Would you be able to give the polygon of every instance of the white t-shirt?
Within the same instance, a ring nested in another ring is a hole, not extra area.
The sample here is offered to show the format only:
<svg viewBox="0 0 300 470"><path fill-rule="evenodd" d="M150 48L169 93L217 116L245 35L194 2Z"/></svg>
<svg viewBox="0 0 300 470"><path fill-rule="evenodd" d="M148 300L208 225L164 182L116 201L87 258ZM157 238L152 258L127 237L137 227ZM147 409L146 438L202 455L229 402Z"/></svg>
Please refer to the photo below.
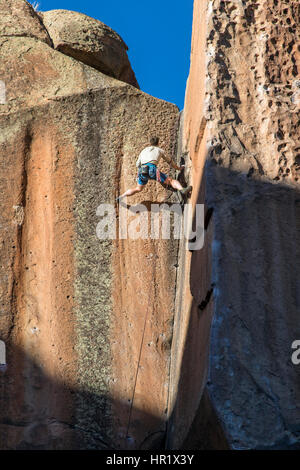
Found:
<svg viewBox="0 0 300 470"><path fill-rule="evenodd" d="M147 163L152 162L156 164L158 163L161 158L169 162L169 161L166 156L164 151L160 148L156 146L148 146L141 152L136 163L137 168L138 167Z"/></svg>

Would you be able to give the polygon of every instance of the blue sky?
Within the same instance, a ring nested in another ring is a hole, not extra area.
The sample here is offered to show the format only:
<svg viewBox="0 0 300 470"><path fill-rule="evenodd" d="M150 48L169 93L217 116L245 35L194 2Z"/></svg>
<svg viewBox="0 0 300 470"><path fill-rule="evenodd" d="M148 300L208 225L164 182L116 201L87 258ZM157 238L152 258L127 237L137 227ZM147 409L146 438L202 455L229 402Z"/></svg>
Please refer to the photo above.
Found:
<svg viewBox="0 0 300 470"><path fill-rule="evenodd" d="M103 22L119 33L129 48L129 57L141 89L154 96L176 104L181 109L183 109L185 88L189 70L193 4L193 0L108 0L104 1L84 0L39 0L39 10L44 11L54 9L64 9L82 12Z"/></svg>

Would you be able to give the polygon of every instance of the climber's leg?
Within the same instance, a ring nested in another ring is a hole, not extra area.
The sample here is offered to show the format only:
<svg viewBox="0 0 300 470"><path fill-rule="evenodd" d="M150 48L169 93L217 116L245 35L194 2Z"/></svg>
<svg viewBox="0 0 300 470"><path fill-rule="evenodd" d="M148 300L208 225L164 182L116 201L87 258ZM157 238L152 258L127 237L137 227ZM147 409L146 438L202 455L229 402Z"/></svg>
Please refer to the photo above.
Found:
<svg viewBox="0 0 300 470"><path fill-rule="evenodd" d="M178 190L182 195L183 196L187 196L191 193L192 189L192 186L188 186L187 188L183 188L181 184L178 180L167 177L165 181L164 180L164 184L169 185L174 189Z"/></svg>
<svg viewBox="0 0 300 470"><path fill-rule="evenodd" d="M183 188L181 184L178 180L170 178L169 176L165 181L165 185L166 184L170 185L173 189L179 190L179 191L183 189Z"/></svg>
<svg viewBox="0 0 300 470"><path fill-rule="evenodd" d="M115 199L118 201L119 201L125 197L134 195L135 194L140 192L144 189L145 185L141 185L139 184L134 188L128 189L127 191Z"/></svg>

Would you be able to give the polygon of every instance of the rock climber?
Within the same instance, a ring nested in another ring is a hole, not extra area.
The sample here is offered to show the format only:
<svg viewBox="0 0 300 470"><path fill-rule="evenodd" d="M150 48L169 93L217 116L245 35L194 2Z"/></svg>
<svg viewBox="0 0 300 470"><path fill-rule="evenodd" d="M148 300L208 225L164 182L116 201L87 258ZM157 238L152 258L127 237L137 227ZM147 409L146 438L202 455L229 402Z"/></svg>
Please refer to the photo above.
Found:
<svg viewBox="0 0 300 470"><path fill-rule="evenodd" d="M164 151L159 146L159 137L151 137L150 142L150 146L147 146L140 154L136 163L137 169L138 167L137 186L124 192L124 193L116 198L117 202L128 196L131 196L142 191L145 187L149 179L158 181L164 186L168 185L177 190L184 196L188 195L191 191L192 187L183 188L179 181L170 177L158 169L157 165L161 159L165 160L173 168L179 171L183 170L185 165L179 166L171 159L167 157Z"/></svg>

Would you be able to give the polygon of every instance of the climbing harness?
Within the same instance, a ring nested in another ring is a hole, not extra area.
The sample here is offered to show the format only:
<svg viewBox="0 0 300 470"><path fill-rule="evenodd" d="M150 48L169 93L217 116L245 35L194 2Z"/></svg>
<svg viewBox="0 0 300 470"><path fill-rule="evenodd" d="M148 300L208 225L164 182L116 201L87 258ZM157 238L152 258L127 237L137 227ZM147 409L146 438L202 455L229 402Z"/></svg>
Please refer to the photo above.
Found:
<svg viewBox="0 0 300 470"><path fill-rule="evenodd" d="M144 176L148 176L149 174L149 166L147 165L142 165L141 168L141 174Z"/></svg>

